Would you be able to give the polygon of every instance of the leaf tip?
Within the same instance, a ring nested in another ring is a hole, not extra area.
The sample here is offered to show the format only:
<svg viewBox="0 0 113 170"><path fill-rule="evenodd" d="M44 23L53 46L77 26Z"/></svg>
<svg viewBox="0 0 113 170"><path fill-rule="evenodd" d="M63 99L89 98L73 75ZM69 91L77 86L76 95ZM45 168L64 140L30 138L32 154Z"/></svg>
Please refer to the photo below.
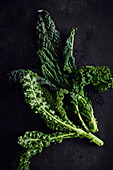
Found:
<svg viewBox="0 0 113 170"><path fill-rule="evenodd" d="M37 11L40 13L44 11L44 10L41 9Z"/></svg>

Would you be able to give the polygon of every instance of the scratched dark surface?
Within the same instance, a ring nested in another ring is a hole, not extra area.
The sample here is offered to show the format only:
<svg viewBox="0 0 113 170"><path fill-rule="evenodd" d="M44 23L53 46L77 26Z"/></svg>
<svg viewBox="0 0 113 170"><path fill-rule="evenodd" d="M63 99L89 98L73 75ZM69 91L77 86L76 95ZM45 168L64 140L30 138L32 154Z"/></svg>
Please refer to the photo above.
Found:
<svg viewBox="0 0 113 170"><path fill-rule="evenodd" d="M93 0L50 0L9 0L1 0L0 3L0 131L1 129L0 138L0 170L8 170L12 169L10 165L14 157L18 152L20 148L17 144L17 137L24 134L26 130L31 130L46 131L46 127L42 119L33 113L25 103L21 92L21 88L16 86L17 85L10 86L8 82L4 77L9 71L20 68L24 68L36 59L37 48L35 42L35 24L37 12L38 9L44 9L48 10L56 24L58 29L61 33L63 40L67 37L72 27L76 26L78 29L75 40L76 62L77 67L88 65L105 65L110 67L112 73L113 75L113 2L109 0L99 0L101 1ZM65 140L60 144L52 144L49 148L45 148L42 153L37 155L31 159L31 170L80 170L99 170L103 169L113 170L113 101L113 91L111 88L108 92L100 93L96 92L89 88L87 89L93 104L95 114L99 123L99 128L100 130L97 134L100 138L104 140L105 144L103 147L99 147L93 144L89 144L89 140L73 139Z"/></svg>

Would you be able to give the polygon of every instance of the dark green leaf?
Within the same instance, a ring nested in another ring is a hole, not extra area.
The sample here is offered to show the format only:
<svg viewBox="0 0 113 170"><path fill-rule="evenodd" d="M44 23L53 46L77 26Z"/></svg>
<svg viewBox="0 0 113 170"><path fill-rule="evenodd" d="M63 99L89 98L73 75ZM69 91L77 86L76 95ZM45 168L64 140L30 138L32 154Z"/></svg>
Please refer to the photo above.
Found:
<svg viewBox="0 0 113 170"><path fill-rule="evenodd" d="M67 73L70 74L74 72L75 72L76 68L75 63L75 59L73 55L73 51L74 39L75 33L77 29L78 28L73 28L71 32L69 37L68 38L66 42L66 44L63 51L64 63L63 71L65 72L65 71L69 72Z"/></svg>
<svg viewBox="0 0 113 170"><path fill-rule="evenodd" d="M61 49L61 39L59 31L57 30L56 29L55 25L49 14L46 10L39 10L38 13L36 28L37 38L37 44L39 49L45 48L52 53L52 54L56 59L59 55L59 53Z"/></svg>

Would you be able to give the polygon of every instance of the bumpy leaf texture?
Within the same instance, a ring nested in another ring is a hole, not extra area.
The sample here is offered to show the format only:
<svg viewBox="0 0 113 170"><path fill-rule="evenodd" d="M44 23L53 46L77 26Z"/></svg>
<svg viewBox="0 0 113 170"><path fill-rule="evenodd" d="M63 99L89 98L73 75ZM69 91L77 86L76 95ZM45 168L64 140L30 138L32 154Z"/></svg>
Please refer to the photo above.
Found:
<svg viewBox="0 0 113 170"><path fill-rule="evenodd" d="M97 66L96 67L92 66L86 66L81 68L80 68L76 71L74 81L75 86L78 85L82 87L86 86L86 85L90 84L95 87L94 88L100 92L108 90L109 88L113 88L113 80L110 69L106 66L99 66L101 67Z"/></svg>
<svg viewBox="0 0 113 170"><path fill-rule="evenodd" d="M49 127L54 130L66 131L70 131L72 129L70 129L63 124L66 123L75 127L68 119L68 118L63 121L61 117L58 116L60 115L55 114L55 110L52 110L46 100L46 97L43 96L43 91L40 85L38 84L37 79L37 74L29 70L28 70L24 76L21 80L22 85L24 90L25 101L30 105L31 109L34 109L35 111L35 113L39 113L40 115L45 121L48 127Z"/></svg>
<svg viewBox="0 0 113 170"><path fill-rule="evenodd" d="M57 30L56 29L55 25L49 14L46 10L38 10L38 14L39 14L37 18L36 30L37 36L37 44L39 49L42 49L43 47L49 50L55 58L57 58L59 54L60 50L61 52L62 43L59 31Z"/></svg>
<svg viewBox="0 0 113 170"><path fill-rule="evenodd" d="M49 147L51 143L56 143L54 142L60 143L64 140L62 139L72 138L76 137L76 133L69 133L55 132L51 134L44 134L43 132L33 131L28 131L23 135L25 136L20 136L18 139L18 144L22 146L24 150L24 152L21 152L16 159L17 163L15 169L19 170L23 169L21 170L29 170L29 166L30 162L29 161L30 157L31 157L37 154L37 153L41 153L44 147Z"/></svg>
<svg viewBox="0 0 113 170"><path fill-rule="evenodd" d="M74 41L75 33L77 30L77 28L73 28L71 31L70 35L66 41L66 44L63 51L64 65L63 70L64 72L67 71L69 75L70 74L75 73L76 68L75 63L75 59L73 55L73 49Z"/></svg>

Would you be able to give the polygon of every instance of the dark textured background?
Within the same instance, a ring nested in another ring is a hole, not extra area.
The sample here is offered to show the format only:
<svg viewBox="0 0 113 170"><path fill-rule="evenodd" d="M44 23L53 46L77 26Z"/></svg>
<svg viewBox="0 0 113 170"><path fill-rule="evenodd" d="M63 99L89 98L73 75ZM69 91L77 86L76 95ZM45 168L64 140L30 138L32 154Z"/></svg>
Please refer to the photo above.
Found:
<svg viewBox="0 0 113 170"><path fill-rule="evenodd" d="M108 65L110 68L113 75L113 2L109 0L43 0L1 0L0 3L0 100L0 131L1 129L0 138L0 170L11 170L10 164L20 148L17 144L17 138L19 135L23 135L26 130L41 130L46 131L46 128L42 119L33 113L25 103L23 96L21 93L21 89L15 85L9 86L8 80L4 80L5 75L11 70L25 67L36 59L36 52L37 50L35 42L35 24L37 12L38 9L45 9L49 11L62 35L63 39L67 37L72 27L76 26L78 29L76 36L75 48L76 54L76 62L77 66L92 65ZM74 139L66 140L61 144L52 144L49 148L45 148L42 153L37 155L31 159L31 169L34 170L93 170L99 170L103 169L112 170L113 168L113 101L113 89L103 93L99 93L89 88L88 91L90 94L97 119L98 119L100 131L96 135L105 141L105 145L103 147L99 147L93 144L89 144L89 140Z"/></svg>

